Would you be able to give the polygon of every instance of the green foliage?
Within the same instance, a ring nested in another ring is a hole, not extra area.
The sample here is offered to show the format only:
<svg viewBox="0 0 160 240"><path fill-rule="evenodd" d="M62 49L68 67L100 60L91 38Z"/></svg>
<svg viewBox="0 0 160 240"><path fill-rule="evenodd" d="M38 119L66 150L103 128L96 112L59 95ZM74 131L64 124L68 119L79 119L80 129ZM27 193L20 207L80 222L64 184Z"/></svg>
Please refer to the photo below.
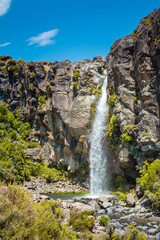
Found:
<svg viewBox="0 0 160 240"><path fill-rule="evenodd" d="M73 229L77 231L83 232L90 231L93 229L95 222L95 220L94 219L89 217L86 213L79 212L74 210L73 209L70 213L70 215L69 224L72 225Z"/></svg>
<svg viewBox="0 0 160 240"><path fill-rule="evenodd" d="M145 195L149 197L149 198L153 203L153 207L160 209L160 159L157 159L150 164L146 161L145 160L143 168L144 169L140 170L140 178L137 179L137 182L141 184L140 185Z"/></svg>
<svg viewBox="0 0 160 240"><path fill-rule="evenodd" d="M108 96L108 104L110 108L113 108L118 101L118 97L117 97L116 93L112 93L114 94Z"/></svg>
<svg viewBox="0 0 160 240"><path fill-rule="evenodd" d="M148 238L144 232L137 230L139 229L134 228L126 235L128 236L124 237L124 240L148 240Z"/></svg>
<svg viewBox="0 0 160 240"><path fill-rule="evenodd" d="M31 79L34 79L36 75L37 74L33 71L31 74Z"/></svg>
<svg viewBox="0 0 160 240"><path fill-rule="evenodd" d="M15 115L18 121L22 119L22 110L21 109L17 109Z"/></svg>
<svg viewBox="0 0 160 240"><path fill-rule="evenodd" d="M49 92L51 90L51 86L50 82L47 82L46 85L46 90Z"/></svg>
<svg viewBox="0 0 160 240"><path fill-rule="evenodd" d="M61 180L66 180L67 174L66 172L58 170L54 168L48 168L43 162L37 163L32 162L26 155L27 148L40 147L39 143L31 142L27 142L27 138L31 129L30 124L28 123L23 123L20 119L22 118L22 114L21 110L17 110L16 113L17 118L0 102L0 180L3 180L11 182L15 181L20 182L26 179L30 176L43 176L49 182L55 182Z"/></svg>
<svg viewBox="0 0 160 240"><path fill-rule="evenodd" d="M121 136L123 144L124 143L129 143L133 142L133 136L134 124L130 125L128 125L124 128L124 132Z"/></svg>
<svg viewBox="0 0 160 240"><path fill-rule="evenodd" d="M30 83L29 85L29 89L32 90L33 90L33 83Z"/></svg>
<svg viewBox="0 0 160 240"><path fill-rule="evenodd" d="M7 72L12 73L16 76L17 76L19 71L19 67L17 66L19 66L15 60L11 59L9 59L6 63L4 67L4 70Z"/></svg>
<svg viewBox="0 0 160 240"><path fill-rule="evenodd" d="M29 159L28 160L25 153L27 148L27 143L26 139L31 129L29 123L24 123L15 118L13 114L1 103L0 104L0 179L2 180L11 181L15 180L17 181L21 181L27 178L30 173L34 173L34 165L36 164L32 163Z"/></svg>
<svg viewBox="0 0 160 240"><path fill-rule="evenodd" d="M137 105L137 97L135 97L133 98L134 104L135 108Z"/></svg>
<svg viewBox="0 0 160 240"><path fill-rule="evenodd" d="M41 112L42 111L43 111L44 106L46 106L47 101L46 100L46 96L40 96L38 99L38 106Z"/></svg>
<svg viewBox="0 0 160 240"><path fill-rule="evenodd" d="M25 63L24 60L20 59L17 61L17 64Z"/></svg>
<svg viewBox="0 0 160 240"><path fill-rule="evenodd" d="M43 61L41 62L45 65L47 65L47 61Z"/></svg>
<svg viewBox="0 0 160 240"><path fill-rule="evenodd" d="M143 135L144 136L149 136L149 133L148 132L144 132Z"/></svg>
<svg viewBox="0 0 160 240"><path fill-rule="evenodd" d="M97 98L99 98L99 96L101 93L101 86L99 86L98 89L92 88L90 90L90 94L95 95L96 95Z"/></svg>
<svg viewBox="0 0 160 240"><path fill-rule="evenodd" d="M70 230L65 226L61 224L64 215L59 205L56 201L45 201L41 203L32 203L30 194L26 193L23 189L15 185L9 185L7 189L0 183L0 210L1 214L0 223L0 237L3 239L14 239L12 240L21 239L31 239L36 240L45 239L49 240L53 239L62 240L60 239L71 240L77 240L76 233Z"/></svg>
<svg viewBox="0 0 160 240"><path fill-rule="evenodd" d="M107 128L106 137L109 137L110 141L112 144L116 144L118 141L118 133L117 135L118 131L118 125L116 117L113 113L112 116L111 116L109 121L107 125Z"/></svg>
<svg viewBox="0 0 160 240"><path fill-rule="evenodd" d="M0 66L4 66L5 64L5 62L4 61L0 61Z"/></svg>
<svg viewBox="0 0 160 240"><path fill-rule="evenodd" d="M77 89L78 85L78 81L74 81L76 82L73 82L73 88L74 90Z"/></svg>
<svg viewBox="0 0 160 240"><path fill-rule="evenodd" d="M150 19L144 19L144 21L143 19L144 23L150 26L151 26L151 24Z"/></svg>
<svg viewBox="0 0 160 240"><path fill-rule="evenodd" d="M44 67L40 66L39 69L40 71L45 72Z"/></svg>
<svg viewBox="0 0 160 240"><path fill-rule="evenodd" d="M107 216L103 215L102 215L100 219L101 224L104 226L106 226L110 220Z"/></svg>
<svg viewBox="0 0 160 240"><path fill-rule="evenodd" d="M60 181L65 181L66 179L67 173L62 170L58 170L54 168L49 168L45 166L44 165L41 169L40 175L46 178L46 179L48 183Z"/></svg>
<svg viewBox="0 0 160 240"><path fill-rule="evenodd" d="M121 135L122 141L124 143L129 143L133 142L133 137L128 134L129 133L125 133Z"/></svg>
<svg viewBox="0 0 160 240"><path fill-rule="evenodd" d="M117 191L119 192L111 192L112 194L117 196L117 198L118 196L121 201L125 201L126 197L128 193L125 193L121 191L122 192Z"/></svg>
<svg viewBox="0 0 160 240"><path fill-rule="evenodd" d="M108 137L110 142L110 143L114 145L118 143L119 135L120 134L119 127L117 121L116 116L113 112L113 109L115 105L118 101L118 98L114 92L113 94L108 96L108 100L107 103L109 107L107 117L107 128L106 137Z"/></svg>
<svg viewBox="0 0 160 240"><path fill-rule="evenodd" d="M76 70L74 70L73 75L73 81L76 82L78 81L78 78L80 74L80 70L78 69Z"/></svg>
<svg viewBox="0 0 160 240"><path fill-rule="evenodd" d="M91 106L91 114L95 114L96 110L96 105L92 103Z"/></svg>

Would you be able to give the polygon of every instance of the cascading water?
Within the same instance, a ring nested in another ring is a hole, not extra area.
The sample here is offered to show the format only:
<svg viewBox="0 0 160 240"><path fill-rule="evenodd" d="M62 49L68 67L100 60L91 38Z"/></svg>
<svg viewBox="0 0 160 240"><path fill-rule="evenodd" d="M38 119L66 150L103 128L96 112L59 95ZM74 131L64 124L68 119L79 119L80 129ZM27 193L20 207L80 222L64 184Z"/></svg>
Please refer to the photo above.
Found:
<svg viewBox="0 0 160 240"><path fill-rule="evenodd" d="M107 77L106 77L103 84L101 91L101 95L98 103L96 109L96 113L94 121L92 126L92 130L90 136L90 188L90 193L91 195L95 195L97 196L106 192L107 180L107 175L106 177L107 171L107 159L103 151L102 141L104 137L106 128L106 120L107 116L108 108L106 104L107 98L107 90L106 92L107 84Z"/></svg>

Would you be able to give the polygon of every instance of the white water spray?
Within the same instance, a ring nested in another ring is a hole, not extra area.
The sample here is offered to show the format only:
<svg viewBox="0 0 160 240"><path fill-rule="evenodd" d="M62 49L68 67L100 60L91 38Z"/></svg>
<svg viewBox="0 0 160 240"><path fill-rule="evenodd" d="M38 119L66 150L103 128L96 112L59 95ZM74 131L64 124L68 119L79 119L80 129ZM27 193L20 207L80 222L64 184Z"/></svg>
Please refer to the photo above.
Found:
<svg viewBox="0 0 160 240"><path fill-rule="evenodd" d="M92 126L92 130L90 136L90 193L91 195L95 195L97 196L103 194L108 190L106 189L107 183L107 175L107 159L103 151L102 145L102 141L104 137L106 128L106 120L107 116L108 108L106 104L107 98L107 93L106 89L107 85L107 77L106 77L102 86L100 99L97 105L95 118Z"/></svg>

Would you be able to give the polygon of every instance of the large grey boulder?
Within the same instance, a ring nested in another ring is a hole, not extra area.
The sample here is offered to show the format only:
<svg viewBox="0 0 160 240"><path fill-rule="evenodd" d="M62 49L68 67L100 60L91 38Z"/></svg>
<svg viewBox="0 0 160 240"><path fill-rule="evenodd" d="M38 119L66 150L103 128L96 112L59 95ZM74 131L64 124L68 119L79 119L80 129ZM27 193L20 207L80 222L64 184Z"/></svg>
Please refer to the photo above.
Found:
<svg viewBox="0 0 160 240"><path fill-rule="evenodd" d="M86 204L78 202L74 202L76 203L72 203L72 208L76 209L76 210L84 212L85 211L94 211L94 209L90 206Z"/></svg>

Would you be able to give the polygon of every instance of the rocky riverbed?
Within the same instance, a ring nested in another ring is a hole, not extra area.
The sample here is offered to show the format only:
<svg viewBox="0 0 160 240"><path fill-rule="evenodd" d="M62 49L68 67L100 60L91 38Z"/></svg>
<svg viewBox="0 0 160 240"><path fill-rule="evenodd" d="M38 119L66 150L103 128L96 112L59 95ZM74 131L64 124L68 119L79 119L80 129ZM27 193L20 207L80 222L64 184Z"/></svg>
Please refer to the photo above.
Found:
<svg viewBox="0 0 160 240"><path fill-rule="evenodd" d="M93 213L89 216L95 219L95 223L92 234L100 236L106 233L104 232L110 231L121 234L127 234L133 226L146 233L149 239L160 239L160 213L154 212L151 208L150 201L145 196L141 197L138 201L135 201L135 194L129 193L124 201L120 200L120 198L114 195L108 197L102 196L96 199L88 198L83 198L79 199L75 197L71 199L66 200L58 199L56 201L60 202L60 206L65 214L65 217L63 221L64 224L68 224L68 221L70 217L70 211L73 209L83 212L87 211ZM79 192L86 191L86 188L74 183L70 181L66 182L60 182L47 184L45 180L41 179L37 179L33 178L32 181L24 183L24 186L27 191L31 191L33 194L33 201L38 202L44 201L50 199L55 200L51 198L48 194L50 193L55 194L53 193L61 192L65 194L67 192ZM102 216L108 217L109 221L107 225L103 226L100 220ZM48 193L45 195L40 193ZM68 227L72 229L72 226Z"/></svg>
<svg viewBox="0 0 160 240"><path fill-rule="evenodd" d="M149 239L160 239L160 214L152 211L151 209L147 207L147 202L148 200L144 197L138 201L134 207L127 206L126 202L121 201L117 197L113 196L108 198L104 196L102 196L97 199L82 199L78 200L74 199L66 200L61 200L59 199L61 207L66 214L64 221L66 224L69 217L70 210L73 209L83 211L92 211L95 213L91 217L95 219L95 225L92 232L97 235L103 235L107 231L111 231L122 234L127 234L130 230L129 231L131 225L146 233ZM102 225L100 220L102 216L106 216L110 218L109 222L106 226L102 226Z"/></svg>

